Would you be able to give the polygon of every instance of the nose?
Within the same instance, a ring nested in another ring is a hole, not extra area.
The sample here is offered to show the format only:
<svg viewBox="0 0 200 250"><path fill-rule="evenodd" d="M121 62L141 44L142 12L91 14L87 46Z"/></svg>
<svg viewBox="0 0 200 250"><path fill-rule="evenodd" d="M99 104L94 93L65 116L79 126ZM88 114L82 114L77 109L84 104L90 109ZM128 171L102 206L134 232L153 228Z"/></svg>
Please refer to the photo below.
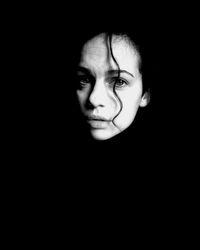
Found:
<svg viewBox="0 0 200 250"><path fill-rule="evenodd" d="M105 86L103 81L96 81L96 82L90 94L88 99L90 104L94 107L99 107L97 106L105 107L109 101L109 96L107 91L106 86Z"/></svg>

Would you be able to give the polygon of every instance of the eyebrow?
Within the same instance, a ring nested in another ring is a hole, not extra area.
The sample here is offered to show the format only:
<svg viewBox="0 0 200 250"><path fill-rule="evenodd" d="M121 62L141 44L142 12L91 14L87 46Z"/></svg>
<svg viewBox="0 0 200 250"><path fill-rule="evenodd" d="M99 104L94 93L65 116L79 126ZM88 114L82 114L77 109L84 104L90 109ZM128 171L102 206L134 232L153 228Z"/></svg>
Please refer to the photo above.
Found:
<svg viewBox="0 0 200 250"><path fill-rule="evenodd" d="M129 72L125 70L110 70L106 73L111 74L116 74L121 73L125 73L129 75L134 78L134 75Z"/></svg>
<svg viewBox="0 0 200 250"><path fill-rule="evenodd" d="M125 70L120 70L122 69L118 70L115 70L111 69L113 70L109 70L105 73L110 74L114 74L125 73L129 75L134 78L135 78L135 76L129 72ZM79 71L81 71L88 74L88 73L91 74L91 70L82 66L78 66L77 69Z"/></svg>
<svg viewBox="0 0 200 250"><path fill-rule="evenodd" d="M77 71L81 71L85 73L90 73L91 75L91 73L90 69L80 66L78 66L77 69Z"/></svg>

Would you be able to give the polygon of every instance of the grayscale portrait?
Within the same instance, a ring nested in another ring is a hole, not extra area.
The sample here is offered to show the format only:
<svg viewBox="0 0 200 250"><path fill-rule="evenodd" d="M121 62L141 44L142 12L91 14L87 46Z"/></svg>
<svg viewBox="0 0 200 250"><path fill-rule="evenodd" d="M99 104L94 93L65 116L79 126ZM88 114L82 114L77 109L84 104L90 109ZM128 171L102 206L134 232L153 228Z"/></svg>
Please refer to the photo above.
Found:
<svg viewBox="0 0 200 250"><path fill-rule="evenodd" d="M146 109L151 102L151 84L153 76L151 70L153 63L153 57L150 65L148 62L150 54L144 45L144 37L133 31L112 31L108 31L88 32L88 34L80 36L80 40L76 63L76 86L75 93L79 111L82 116L82 121L85 125L91 137L95 140L102 141L114 138L136 124L135 120L139 113Z"/></svg>

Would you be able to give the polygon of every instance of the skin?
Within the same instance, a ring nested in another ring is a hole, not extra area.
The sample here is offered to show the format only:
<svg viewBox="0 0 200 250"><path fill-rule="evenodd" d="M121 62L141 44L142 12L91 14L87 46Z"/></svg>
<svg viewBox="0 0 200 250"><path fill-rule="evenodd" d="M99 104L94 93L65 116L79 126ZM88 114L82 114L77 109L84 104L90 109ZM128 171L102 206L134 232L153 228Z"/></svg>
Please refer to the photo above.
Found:
<svg viewBox="0 0 200 250"><path fill-rule="evenodd" d="M125 72L120 72L120 78L117 82L115 89L117 94L121 101L123 106L122 110L120 112L120 103L113 91L113 85L115 80L117 79L118 73L113 71L119 70L113 59L110 55L110 51L104 33L97 36L86 42L82 49L77 75L79 80L80 86L77 90L77 96L80 108L89 126L92 137L97 140L107 140L120 133L130 126L133 122L139 108L140 107L145 107L148 103L148 96L146 92L142 96L143 91L142 76L139 71L138 65L140 58L138 52L129 39L114 35L112 41L112 46L113 54L121 70L127 71ZM107 121L102 121L103 118Z"/></svg>

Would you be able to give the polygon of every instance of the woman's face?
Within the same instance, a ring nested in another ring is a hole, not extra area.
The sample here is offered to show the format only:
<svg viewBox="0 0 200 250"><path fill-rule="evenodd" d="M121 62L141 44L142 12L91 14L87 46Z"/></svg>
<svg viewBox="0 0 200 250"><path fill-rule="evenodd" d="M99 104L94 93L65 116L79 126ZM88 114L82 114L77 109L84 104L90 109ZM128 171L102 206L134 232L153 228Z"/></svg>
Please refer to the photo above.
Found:
<svg viewBox="0 0 200 250"><path fill-rule="evenodd" d="M78 77L79 86L77 90L77 95L81 110L88 124L92 137L98 140L106 140L122 132L131 125L140 106L146 106L147 102L147 98L142 95L142 77L139 71L138 65L139 61L139 54L132 44L126 39L119 36L112 36L112 50L115 61L113 59L105 34L100 34L85 43L82 49L77 73ZM120 76L118 79L118 71L120 67Z"/></svg>

